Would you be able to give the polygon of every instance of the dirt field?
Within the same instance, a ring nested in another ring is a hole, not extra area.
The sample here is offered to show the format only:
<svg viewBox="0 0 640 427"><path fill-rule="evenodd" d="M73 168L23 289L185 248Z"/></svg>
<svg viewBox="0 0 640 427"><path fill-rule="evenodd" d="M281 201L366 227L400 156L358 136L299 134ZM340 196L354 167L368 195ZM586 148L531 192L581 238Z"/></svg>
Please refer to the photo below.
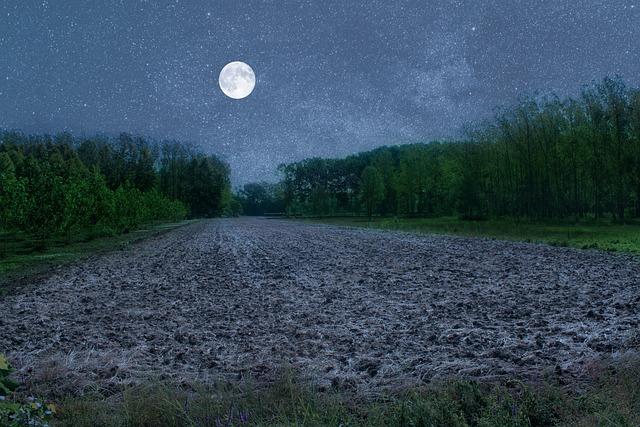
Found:
<svg viewBox="0 0 640 427"><path fill-rule="evenodd" d="M364 393L449 376L482 378L558 376L568 381L585 373L594 359L633 353L640 349L640 261L631 257L521 243L355 229L264 219L205 220L117 252L66 268L26 291L0 300L0 352L5 352L28 380L73 391L95 381L108 388L150 376L207 381L251 375L259 380L272 378L283 365L291 366L321 385L353 389Z"/></svg>

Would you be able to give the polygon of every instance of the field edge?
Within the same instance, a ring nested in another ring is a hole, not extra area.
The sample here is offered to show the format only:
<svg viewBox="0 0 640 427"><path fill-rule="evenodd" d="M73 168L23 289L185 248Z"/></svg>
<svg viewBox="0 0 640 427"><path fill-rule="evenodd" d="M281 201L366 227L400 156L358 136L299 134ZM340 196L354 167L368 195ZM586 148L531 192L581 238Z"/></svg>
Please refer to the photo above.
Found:
<svg viewBox="0 0 640 427"><path fill-rule="evenodd" d="M61 268L87 259L91 257L105 254L131 246L141 242L164 234L185 226L201 221L201 219L193 219L174 222L157 222L149 224L137 230L126 233L109 236L96 237L87 241L78 241L65 245L52 247L42 252L36 252L26 255L12 254L0 260L0 297L6 295L23 288Z"/></svg>

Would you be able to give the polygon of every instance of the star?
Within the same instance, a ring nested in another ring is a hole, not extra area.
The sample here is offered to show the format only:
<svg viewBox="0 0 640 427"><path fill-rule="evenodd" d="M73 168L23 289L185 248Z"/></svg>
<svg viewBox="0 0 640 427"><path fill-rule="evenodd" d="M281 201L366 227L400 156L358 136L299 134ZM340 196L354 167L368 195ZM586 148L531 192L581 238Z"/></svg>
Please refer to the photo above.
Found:
<svg viewBox="0 0 640 427"><path fill-rule="evenodd" d="M0 81L2 126L27 132L55 133L65 128L75 132L116 134L127 131L157 139L193 141L200 149L229 160L234 186L256 180L278 180L277 165L316 156L340 157L385 145L460 138L466 125L492 117L495 108L515 104L519 97L553 89L560 97L579 95L582 85L618 73L631 86L640 87L640 60L634 41L640 39L640 26L636 24L638 9L636 0L614 0L603 6L601 0L557 0L542 3L495 0L488 2L433 1L427 9L421 0L360 2L357 7L341 0L286 2L254 2L250 9L233 0L176 2L119 2L117 8L107 2L4 0L1 11L9 17L0 27ZM241 60L253 66L258 82L255 92L244 102L229 102L219 94L218 73L226 63Z"/></svg>

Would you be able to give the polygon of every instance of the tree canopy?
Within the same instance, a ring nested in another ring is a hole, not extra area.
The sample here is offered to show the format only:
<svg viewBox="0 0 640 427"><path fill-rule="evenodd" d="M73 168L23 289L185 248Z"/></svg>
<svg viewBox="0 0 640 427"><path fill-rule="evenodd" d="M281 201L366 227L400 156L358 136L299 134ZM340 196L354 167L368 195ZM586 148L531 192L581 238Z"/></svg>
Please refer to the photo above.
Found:
<svg viewBox="0 0 640 427"><path fill-rule="evenodd" d="M116 138L100 137L77 139L66 133L54 136L40 135L26 135L15 132L0 133L0 230L29 232L44 238L57 233L69 233L76 229L97 225L108 227L117 232L130 230L152 220L175 220L190 216L213 216L222 214L230 197L229 167L217 158L198 153L177 142L154 143L140 137L123 134Z"/></svg>
<svg viewBox="0 0 640 427"><path fill-rule="evenodd" d="M549 218L609 217L617 221L640 216L640 90L627 87L620 78L606 78L601 82L585 87L579 97L563 99L554 96L526 98L514 107L501 110L493 120L468 131L464 140L384 147L338 159L312 158L280 166L282 202L286 213L314 215L368 214L422 216L457 215L470 219L498 216ZM382 191L376 191L381 180Z"/></svg>

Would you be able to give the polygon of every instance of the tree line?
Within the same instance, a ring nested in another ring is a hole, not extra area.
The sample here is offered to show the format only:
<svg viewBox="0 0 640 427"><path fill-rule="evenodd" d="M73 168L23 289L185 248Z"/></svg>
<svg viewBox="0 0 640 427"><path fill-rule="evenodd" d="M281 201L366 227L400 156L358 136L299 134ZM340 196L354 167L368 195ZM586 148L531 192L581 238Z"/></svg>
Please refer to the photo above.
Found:
<svg viewBox="0 0 640 427"><path fill-rule="evenodd" d="M386 215L427 216L458 215L466 219L506 216L536 219L555 218L609 217L617 221L640 217L640 90L628 87L620 78L607 78L583 89L579 97L562 99L555 96L526 98L513 107L499 111L494 119L467 131L464 140L384 147L339 159L313 158L279 166L282 180L276 185L249 184L240 192L239 197L245 207L252 205L251 212L261 212L260 199L252 196L261 192L256 187L263 186L270 196L268 204L280 207L289 215Z"/></svg>
<svg viewBox="0 0 640 427"><path fill-rule="evenodd" d="M95 137L78 139L67 133L54 136L40 135L27 135L16 132L1 132L0 137L0 231L29 233L42 239L58 234L67 235L87 227L100 226L116 233L129 231L151 221L162 220L175 221L186 217L215 216L224 212L231 197L228 166L216 157L199 153L178 142L155 143L144 138L121 133L117 138Z"/></svg>

